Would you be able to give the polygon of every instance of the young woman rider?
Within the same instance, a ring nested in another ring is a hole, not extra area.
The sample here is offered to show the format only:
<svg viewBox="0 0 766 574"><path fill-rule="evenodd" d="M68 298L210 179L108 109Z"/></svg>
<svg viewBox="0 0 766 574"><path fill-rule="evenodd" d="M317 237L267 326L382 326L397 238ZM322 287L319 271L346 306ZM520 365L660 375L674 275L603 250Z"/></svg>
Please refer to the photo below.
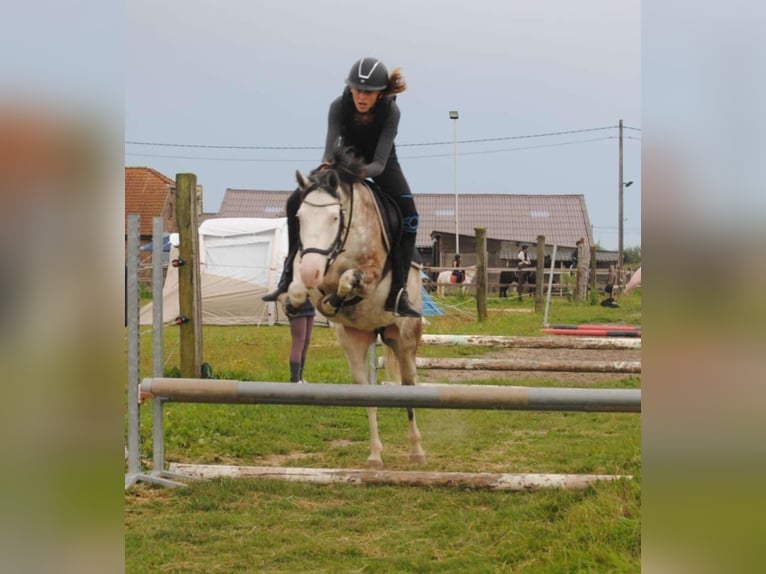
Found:
<svg viewBox="0 0 766 574"><path fill-rule="evenodd" d="M332 160L334 147L340 136L344 146L352 146L356 154L366 162L364 175L374 181L382 191L394 199L401 213L402 229L398 243L392 246L392 284L384 309L400 316L420 317L420 313L411 306L406 290L407 277L414 252L418 218L413 197L396 155L394 142L400 118L400 111L394 97L406 89L406 83L398 67L389 74L384 64L378 59L366 57L354 63L346 80L347 88L330 104L325 151L320 169L329 165ZM292 279L292 265L299 242L296 213L300 205L300 194L297 189L287 201L286 212L288 220L289 252L277 290L263 297L263 301L275 301L280 294L285 293Z"/></svg>

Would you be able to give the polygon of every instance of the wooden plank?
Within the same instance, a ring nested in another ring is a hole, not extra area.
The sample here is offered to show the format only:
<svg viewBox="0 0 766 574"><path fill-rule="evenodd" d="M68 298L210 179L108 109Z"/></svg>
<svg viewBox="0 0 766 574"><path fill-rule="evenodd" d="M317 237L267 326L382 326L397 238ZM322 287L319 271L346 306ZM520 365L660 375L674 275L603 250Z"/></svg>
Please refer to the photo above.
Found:
<svg viewBox="0 0 766 574"><path fill-rule="evenodd" d="M432 345L457 345L494 346L506 348L586 349L595 350L608 350L641 349L641 340L637 338L633 339L602 337L555 337L490 336L476 335L444 335L424 334L421 339L421 344Z"/></svg>
<svg viewBox="0 0 766 574"><path fill-rule="evenodd" d="M202 479L225 478L250 479L265 479L326 484L362 484L443 487L506 491L531 491L543 489L556 489L579 490L584 489L598 481L631 480L632 475L564 474L549 474L527 473L522 474L414 471L401 471L275 467L187 464L171 463L168 469L172 472Z"/></svg>
<svg viewBox="0 0 766 574"><path fill-rule="evenodd" d="M641 373L641 361L589 361L555 360L497 359L436 358L417 357L415 367L425 369L456 370L526 371L584 372L619 373Z"/></svg>

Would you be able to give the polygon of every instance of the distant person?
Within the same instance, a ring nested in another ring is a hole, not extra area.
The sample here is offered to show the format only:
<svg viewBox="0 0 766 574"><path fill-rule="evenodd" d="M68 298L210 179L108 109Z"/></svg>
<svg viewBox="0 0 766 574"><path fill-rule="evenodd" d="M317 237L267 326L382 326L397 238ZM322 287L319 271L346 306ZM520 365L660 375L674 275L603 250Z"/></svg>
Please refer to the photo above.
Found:
<svg viewBox="0 0 766 574"><path fill-rule="evenodd" d="M528 245L523 244L517 255L517 292L519 301L522 300L524 289L524 284L531 280L530 272L524 271L524 269L531 266L531 262L528 256Z"/></svg>
<svg viewBox="0 0 766 574"><path fill-rule="evenodd" d="M284 303L283 308L289 321L291 336L291 348L289 357L290 383L307 383L303 377L308 347L310 342L313 329L315 314L315 309L308 297L303 304L297 307L292 306L288 298Z"/></svg>
<svg viewBox="0 0 766 574"><path fill-rule="evenodd" d="M518 265L520 267L526 267L531 266L531 262L528 256L528 245L522 245L520 250L517 255Z"/></svg>
<svg viewBox="0 0 766 574"><path fill-rule="evenodd" d="M619 307L619 305L614 298L615 286L617 279L617 273L614 265L610 265L607 283L604 290L609 297L601 302L601 306L615 308Z"/></svg>
<svg viewBox="0 0 766 574"><path fill-rule="evenodd" d="M452 282L462 284L465 280L465 271L461 269L456 269L452 271ZM462 267L461 259L461 255L457 252L453 258L452 265L453 268L458 268Z"/></svg>

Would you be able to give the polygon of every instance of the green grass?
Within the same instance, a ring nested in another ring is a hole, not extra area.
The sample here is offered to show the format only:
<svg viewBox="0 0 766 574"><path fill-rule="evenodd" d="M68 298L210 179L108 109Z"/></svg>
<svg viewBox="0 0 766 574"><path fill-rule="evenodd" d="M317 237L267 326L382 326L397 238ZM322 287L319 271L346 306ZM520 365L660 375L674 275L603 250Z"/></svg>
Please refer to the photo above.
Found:
<svg viewBox="0 0 766 574"><path fill-rule="evenodd" d="M634 480L598 483L582 491L490 492L451 488L321 485L260 480L215 480L167 490L140 484L126 493L126 572L640 572L640 417L634 414L578 413L418 409L417 416L429 462L418 468L409 463L406 416L400 408L377 410L386 470L633 474ZM369 438L365 409L264 405L167 404L166 409L166 460L181 462L293 466L325 468L364 468ZM280 327L204 327L204 360L212 365L216 377L286 382L289 329ZM491 300L490 316L482 325L462 315L430 318L425 333L540 335L541 314L500 311L533 308L533 301ZM574 304L554 297L549 316L550 323L618 322L641 324L640 294L630 294L616 309ZM346 361L331 329L316 327L309 354L307 379L318 382L349 382ZM483 348L422 346L422 356L477 356L487 351ZM166 373L178 370L177 329L165 330ZM142 458L151 460L151 408L142 408ZM142 334L142 377L151 373L151 330ZM640 376L616 377L597 386L639 388ZM513 384L558 385L554 380L528 380ZM475 304L468 300L463 308L475 312Z"/></svg>

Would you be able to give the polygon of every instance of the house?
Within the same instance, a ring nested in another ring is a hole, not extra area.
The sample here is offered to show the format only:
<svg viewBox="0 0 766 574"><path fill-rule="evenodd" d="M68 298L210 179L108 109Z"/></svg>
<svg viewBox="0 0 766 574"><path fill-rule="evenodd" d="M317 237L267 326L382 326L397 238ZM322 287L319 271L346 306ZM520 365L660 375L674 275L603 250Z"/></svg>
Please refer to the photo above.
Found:
<svg viewBox="0 0 766 574"><path fill-rule="evenodd" d="M163 234L177 233L175 181L150 167L125 167L125 237L127 249L127 215L137 213L140 217L139 225L140 245L139 258L140 266L139 275L140 281L146 284L151 284L151 245L153 237L153 219L158 216L163 218Z"/></svg>
<svg viewBox="0 0 766 574"><path fill-rule="evenodd" d="M587 253L593 243L592 230L583 195L469 194L458 195L459 245L464 265L475 264L474 228L486 227L488 267L501 267L515 265L515 257L522 243L530 244L530 255L535 258L535 247L538 235L545 236L547 255L553 244L557 245L557 260L569 259L579 239L584 238ZM443 267L449 266L455 251L455 196L451 194L420 194L415 197L419 215L419 225L416 246L423 262L428 265ZM235 189L226 189L218 217L285 217L285 201L291 192Z"/></svg>
<svg viewBox="0 0 766 574"><path fill-rule="evenodd" d="M140 215L140 238L142 246L152 241L153 230L153 218L159 216L163 218L163 233L177 233L175 181L152 168L144 167L125 167L125 231L127 235L127 214L136 214Z"/></svg>

